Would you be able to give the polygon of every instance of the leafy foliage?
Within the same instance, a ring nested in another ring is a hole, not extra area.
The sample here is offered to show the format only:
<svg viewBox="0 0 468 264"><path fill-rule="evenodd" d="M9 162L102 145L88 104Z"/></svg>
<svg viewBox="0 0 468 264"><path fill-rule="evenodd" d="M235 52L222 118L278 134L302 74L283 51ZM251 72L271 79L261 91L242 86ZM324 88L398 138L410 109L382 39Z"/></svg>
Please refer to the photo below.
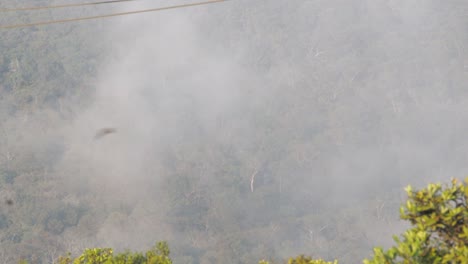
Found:
<svg viewBox="0 0 468 264"><path fill-rule="evenodd" d="M384 251L380 248L374 248L374 258L364 261L365 264L377 264L386 263L390 264L403 263L468 263L468 177L463 184L454 179L450 185L445 188L440 184L430 184L424 189L415 192L410 186L406 189L408 196L408 200L405 205L401 207L401 218L409 221L414 227L404 233L401 239L397 237L394 238L397 245L392 247L388 251Z"/></svg>
<svg viewBox="0 0 468 264"><path fill-rule="evenodd" d="M321 259L315 260L308 256L301 255L294 258L290 258L287 262L287 264L338 264L338 261L330 262L325 261ZM269 264L270 262L263 260L258 263L260 264Z"/></svg>
<svg viewBox="0 0 468 264"><path fill-rule="evenodd" d="M59 258L59 264L173 264L169 257L170 251L166 242L158 242L152 249L148 250L145 254L141 253L126 252L118 254L114 256L113 249L109 248L98 248L86 249L83 254L76 258L72 258L70 254Z"/></svg>

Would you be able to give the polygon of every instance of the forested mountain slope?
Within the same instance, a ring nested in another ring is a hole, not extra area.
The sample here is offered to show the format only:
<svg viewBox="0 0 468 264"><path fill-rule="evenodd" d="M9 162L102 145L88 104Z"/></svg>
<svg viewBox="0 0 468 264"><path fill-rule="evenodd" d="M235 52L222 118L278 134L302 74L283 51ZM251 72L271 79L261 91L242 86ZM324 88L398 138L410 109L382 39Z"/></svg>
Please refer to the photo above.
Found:
<svg viewBox="0 0 468 264"><path fill-rule="evenodd" d="M468 4L463 1L324 1L256 1L234 0L216 5L119 18L0 31L0 198L14 202L0 206L0 259L7 264L23 256L35 263L47 263L67 251L77 254L87 247L111 247L121 249L144 250L160 240L167 240L171 247L174 263L254 263L266 257L282 258L303 253L327 259L339 258L340 263L357 263L370 254L373 246L390 244L392 235L406 227L396 219L401 187L408 184L464 176L467 170L466 113L468 73ZM1 25L98 14L170 4L174 1L137 1L122 5L108 5L93 8L0 14ZM57 1L3 1L1 7L64 3ZM117 132L94 141L95 132L104 127L115 127Z"/></svg>

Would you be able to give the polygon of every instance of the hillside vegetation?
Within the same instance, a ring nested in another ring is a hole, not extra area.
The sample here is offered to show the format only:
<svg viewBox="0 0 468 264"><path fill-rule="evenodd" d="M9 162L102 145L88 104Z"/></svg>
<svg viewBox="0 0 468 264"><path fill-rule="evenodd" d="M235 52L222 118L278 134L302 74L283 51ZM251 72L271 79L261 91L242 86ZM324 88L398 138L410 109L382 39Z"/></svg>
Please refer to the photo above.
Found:
<svg viewBox="0 0 468 264"><path fill-rule="evenodd" d="M369 255L369 263L396 263L415 252L405 252L407 243L417 243L431 261L445 263L449 255L465 254L463 246L453 247L465 238L444 240L440 225L453 223L433 222L432 213L464 215L460 208L448 211L441 204L453 198L436 186L421 189L426 182L446 182L449 177L465 177L468 170L466 133L468 121L466 84L468 80L468 4L460 0L436 1L378 0L258 1L235 0L214 5L127 17L0 31L0 199L6 202L0 204L0 263L15 263L21 259L33 263L53 263L66 252L78 258L87 247L133 253L151 249L155 241L166 241L171 249L171 262L185 264L236 263L256 263L262 259L275 263L302 254L342 263L359 263ZM171 2L135 1L131 3L82 8L0 13L1 25L98 14L163 5ZM402 187L410 184L424 192L407 197L416 204L402 213L412 229L395 214L403 200ZM436 194L440 208L426 216L417 214L420 200ZM0 8L64 3L59 1L1 1ZM111 127L114 132L95 140L96 132ZM405 234L395 243L390 237L399 233ZM372 252L377 245L390 249ZM464 234L463 228L459 228L452 232Z"/></svg>
<svg viewBox="0 0 468 264"><path fill-rule="evenodd" d="M410 221L413 227L405 232L401 237L395 236L394 239L397 245L386 251L379 247L375 248L373 258L364 260L363 264L370 264L425 263L468 263L468 177L463 184L453 178L451 186L443 186L439 184L430 184L425 189L414 191L410 185L406 188L408 199L405 205L401 207L401 218ZM126 252L114 255L112 248L99 249L101 248L86 249L81 256L74 258L69 255L56 260L61 264L114 264L141 264L146 263L151 264L171 264L172 262L169 256L170 250L166 242L160 242L145 254L139 253ZM338 264L338 261L328 262L321 259L315 260L310 257L302 255L288 259L287 264ZM258 264L270 264L270 261L262 260Z"/></svg>

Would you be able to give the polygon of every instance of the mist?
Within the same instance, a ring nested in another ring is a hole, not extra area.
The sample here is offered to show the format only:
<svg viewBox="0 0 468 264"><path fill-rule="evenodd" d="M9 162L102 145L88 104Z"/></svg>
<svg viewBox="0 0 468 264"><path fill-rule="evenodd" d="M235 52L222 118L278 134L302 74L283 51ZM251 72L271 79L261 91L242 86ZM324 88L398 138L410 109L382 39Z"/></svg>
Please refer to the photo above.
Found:
<svg viewBox="0 0 468 264"><path fill-rule="evenodd" d="M11 148L43 157L37 166L47 165L47 176L61 182L61 200L66 206L84 208L76 225L65 228L57 238L57 248L77 254L87 247L112 247L118 250L144 250L160 240L168 240L175 263L253 263L263 258L283 259L296 254L306 254L347 263L356 263L370 255L374 246L390 246L393 234L401 233L407 225L398 220L398 208L404 197L403 187L411 184L420 187L430 182L465 177L468 171L466 134L468 121L466 85L468 81L468 4L463 1L372 0L366 1L325 0L257 1L233 0L217 4L113 19L100 24L103 35L96 36L104 53L95 74L93 89L85 99L66 98L68 115L46 107L36 115L10 116L2 107L3 127L11 126L13 132L4 131ZM173 1L136 1L113 11L172 5ZM98 140L93 139L96 131L104 127L115 127L117 131ZM14 195L12 190L4 190L4 196ZM28 158L15 159L26 163Z"/></svg>

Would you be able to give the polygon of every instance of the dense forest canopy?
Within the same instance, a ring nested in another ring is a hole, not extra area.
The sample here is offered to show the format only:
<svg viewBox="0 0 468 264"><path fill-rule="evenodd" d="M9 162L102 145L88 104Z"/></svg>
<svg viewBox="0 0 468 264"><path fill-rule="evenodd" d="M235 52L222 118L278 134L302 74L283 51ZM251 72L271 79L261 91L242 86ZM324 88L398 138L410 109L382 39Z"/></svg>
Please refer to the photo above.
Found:
<svg viewBox="0 0 468 264"><path fill-rule="evenodd" d="M111 247L117 250L145 250L161 239L169 242L174 263L255 263L261 258L280 259L304 253L342 263L359 263L376 245L389 246L392 242L391 235L401 232L408 226L398 220L397 210L403 196L402 186L465 176L467 171L467 132L468 34L468 2L460 0L373 0L357 1L331 0L261 1L234 0L215 5L118 18L0 31L0 198L13 202L0 205L0 262L10 263L24 257L34 263L50 263L65 251L76 255L88 247ZM93 7L0 14L1 25L92 15L174 4L168 1L142 1ZM65 3L60 1L10 1L0 2L0 8ZM94 141L95 132L106 127L117 128L116 132Z"/></svg>

